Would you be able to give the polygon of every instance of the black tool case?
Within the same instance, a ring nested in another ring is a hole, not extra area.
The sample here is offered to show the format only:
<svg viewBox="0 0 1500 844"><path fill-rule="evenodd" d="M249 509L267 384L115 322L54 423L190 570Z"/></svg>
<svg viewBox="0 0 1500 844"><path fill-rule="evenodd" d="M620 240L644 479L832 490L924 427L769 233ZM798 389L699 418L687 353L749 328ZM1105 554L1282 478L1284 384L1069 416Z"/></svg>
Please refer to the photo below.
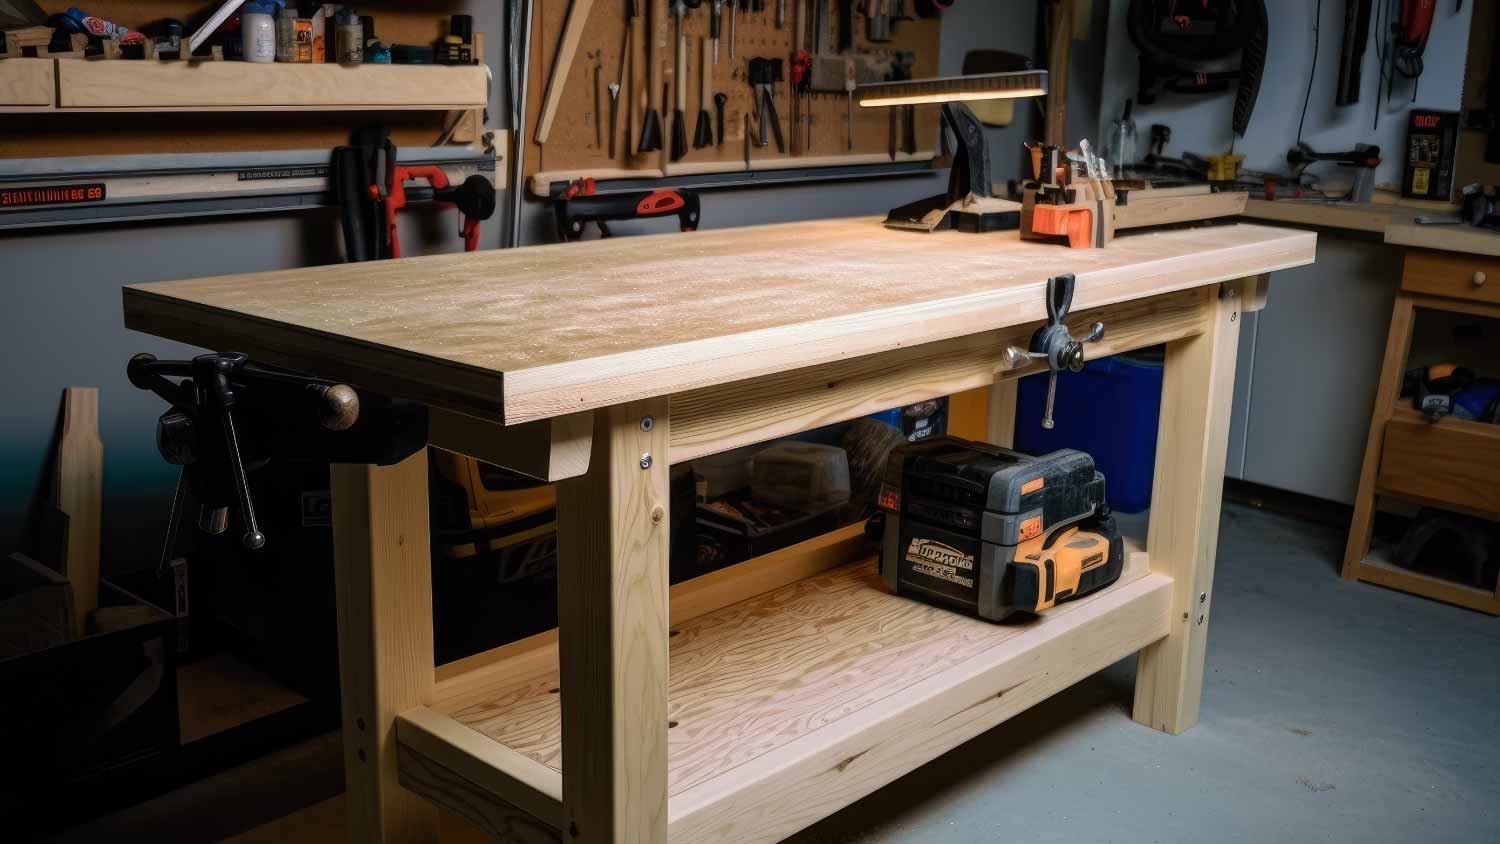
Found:
<svg viewBox="0 0 1500 844"><path fill-rule="evenodd" d="M1105 504L1105 480L1088 453L1063 449L1040 457L950 436L895 449L888 464L878 503L883 512L881 574L888 587L901 594L998 622L1016 613L1016 576L1012 566L1019 545L1040 538L1047 548L1059 529L1076 522L1111 537L1109 564L1086 572L1072 598L1102 588L1117 580L1123 567L1123 548Z"/></svg>

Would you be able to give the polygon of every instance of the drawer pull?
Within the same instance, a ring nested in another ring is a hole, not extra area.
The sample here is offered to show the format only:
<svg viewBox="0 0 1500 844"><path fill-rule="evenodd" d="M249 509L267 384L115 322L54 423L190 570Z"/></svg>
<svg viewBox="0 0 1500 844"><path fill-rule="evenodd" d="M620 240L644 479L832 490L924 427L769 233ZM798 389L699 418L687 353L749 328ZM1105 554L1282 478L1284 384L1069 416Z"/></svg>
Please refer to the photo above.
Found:
<svg viewBox="0 0 1500 844"><path fill-rule="evenodd" d="M1475 271L1472 278L1472 282L1475 287L1481 287L1486 283L1487 279L1486 273L1482 271Z"/></svg>

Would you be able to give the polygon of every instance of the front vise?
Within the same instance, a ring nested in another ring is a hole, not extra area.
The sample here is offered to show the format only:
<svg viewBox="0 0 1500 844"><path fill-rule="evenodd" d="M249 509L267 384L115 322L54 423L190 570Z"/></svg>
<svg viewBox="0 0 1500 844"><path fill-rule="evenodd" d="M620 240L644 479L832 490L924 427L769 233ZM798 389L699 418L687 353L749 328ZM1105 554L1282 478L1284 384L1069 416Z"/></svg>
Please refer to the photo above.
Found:
<svg viewBox="0 0 1500 844"><path fill-rule="evenodd" d="M267 537L259 529L248 481L249 475L276 460L392 465L426 446L428 424L426 407L253 362L244 353L226 352L201 355L189 361L162 361L147 353L131 357L126 373L133 386L155 393L171 405L157 423L157 449L169 464L181 466L186 483L179 482L172 522L188 490L199 504L199 527L215 535L227 531L230 506L237 506L242 526L241 544L252 551L265 547Z"/></svg>

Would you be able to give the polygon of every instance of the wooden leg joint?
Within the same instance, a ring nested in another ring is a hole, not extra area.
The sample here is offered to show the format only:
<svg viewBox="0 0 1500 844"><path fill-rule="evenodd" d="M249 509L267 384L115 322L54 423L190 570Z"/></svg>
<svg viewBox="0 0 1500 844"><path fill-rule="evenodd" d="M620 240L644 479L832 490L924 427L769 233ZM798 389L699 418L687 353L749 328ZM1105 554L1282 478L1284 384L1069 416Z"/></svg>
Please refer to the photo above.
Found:
<svg viewBox="0 0 1500 844"><path fill-rule="evenodd" d="M1141 650L1137 674L1134 713L1136 721L1176 734L1196 723L1203 673L1209 602L1219 526L1241 302L1245 281L1221 285L1221 296L1206 303L1205 333L1167 344L1157 457L1147 548L1153 571L1173 577L1173 617L1181 620L1166 639Z"/></svg>

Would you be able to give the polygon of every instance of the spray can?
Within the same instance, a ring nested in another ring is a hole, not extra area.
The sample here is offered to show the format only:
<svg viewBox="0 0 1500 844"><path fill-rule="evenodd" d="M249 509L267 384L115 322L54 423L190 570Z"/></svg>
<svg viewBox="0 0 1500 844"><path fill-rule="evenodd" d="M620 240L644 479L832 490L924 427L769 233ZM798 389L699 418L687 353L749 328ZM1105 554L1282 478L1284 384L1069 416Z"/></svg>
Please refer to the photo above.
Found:
<svg viewBox="0 0 1500 844"><path fill-rule="evenodd" d="M357 14L351 9L343 9L338 13L336 32L336 54L338 63L345 65L359 65L363 63L364 43L364 28Z"/></svg>

